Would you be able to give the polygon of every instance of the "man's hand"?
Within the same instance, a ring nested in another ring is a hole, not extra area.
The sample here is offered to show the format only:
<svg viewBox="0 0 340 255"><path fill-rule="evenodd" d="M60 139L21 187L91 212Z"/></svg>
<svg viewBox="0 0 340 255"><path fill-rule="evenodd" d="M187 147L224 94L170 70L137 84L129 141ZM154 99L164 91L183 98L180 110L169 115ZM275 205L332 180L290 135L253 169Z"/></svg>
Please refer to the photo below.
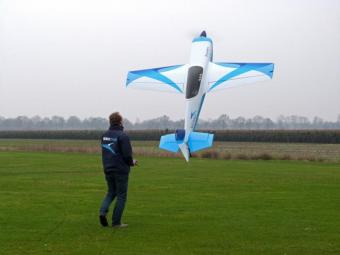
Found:
<svg viewBox="0 0 340 255"><path fill-rule="evenodd" d="M134 166L138 166L138 161L134 159L133 160L133 164Z"/></svg>

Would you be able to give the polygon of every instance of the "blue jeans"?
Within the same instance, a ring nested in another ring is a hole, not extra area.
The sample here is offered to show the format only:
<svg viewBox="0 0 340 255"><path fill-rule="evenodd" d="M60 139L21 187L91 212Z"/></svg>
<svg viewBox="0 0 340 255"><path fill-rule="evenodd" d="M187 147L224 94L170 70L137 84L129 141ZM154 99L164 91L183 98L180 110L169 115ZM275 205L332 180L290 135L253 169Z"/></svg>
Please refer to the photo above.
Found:
<svg viewBox="0 0 340 255"><path fill-rule="evenodd" d="M106 215L113 200L116 198L116 202L115 207L113 211L112 218L112 225L117 225L121 224L121 219L124 209L127 198L128 181L129 175L127 174L121 174L112 172L105 174L105 176L108 188L108 191L101 205L100 211L100 215Z"/></svg>

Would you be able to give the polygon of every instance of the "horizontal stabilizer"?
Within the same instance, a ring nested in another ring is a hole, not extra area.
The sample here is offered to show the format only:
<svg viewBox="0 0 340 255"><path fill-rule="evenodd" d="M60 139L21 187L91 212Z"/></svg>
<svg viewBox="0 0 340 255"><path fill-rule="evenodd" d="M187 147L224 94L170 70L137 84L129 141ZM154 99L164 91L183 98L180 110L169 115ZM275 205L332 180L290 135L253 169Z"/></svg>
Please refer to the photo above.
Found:
<svg viewBox="0 0 340 255"><path fill-rule="evenodd" d="M211 147L213 143L213 140L214 134L205 133L199 132L192 132L189 137L188 144L190 152L194 152L207 148Z"/></svg>
<svg viewBox="0 0 340 255"><path fill-rule="evenodd" d="M162 149L172 152L176 153L179 149L178 142L176 141L175 134L167 134L169 135L165 135L161 136L160 143L159 147Z"/></svg>
<svg viewBox="0 0 340 255"><path fill-rule="evenodd" d="M187 144L190 152L194 152L207 148L211 147L213 143L213 139L214 135L213 134L198 132L191 132L189 136L189 138ZM179 145L184 143L183 140L176 140L176 138L175 134L169 134L167 135L163 135L160 140L160 145L158 146L162 149L172 152L176 153L180 149Z"/></svg>

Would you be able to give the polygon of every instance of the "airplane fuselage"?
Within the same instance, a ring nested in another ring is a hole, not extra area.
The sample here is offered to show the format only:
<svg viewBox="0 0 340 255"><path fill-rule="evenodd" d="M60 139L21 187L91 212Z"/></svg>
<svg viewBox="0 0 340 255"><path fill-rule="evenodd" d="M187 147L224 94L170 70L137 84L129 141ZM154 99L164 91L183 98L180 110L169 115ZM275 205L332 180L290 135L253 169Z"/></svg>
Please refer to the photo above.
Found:
<svg viewBox="0 0 340 255"><path fill-rule="evenodd" d="M193 40L192 45L189 65L185 87L186 109L184 130L185 128L185 134L184 143L188 142L189 136L191 132L195 130L201 110L205 97L208 88L207 79L207 71L209 62L212 61L213 51L213 47L211 39L206 37L198 37Z"/></svg>

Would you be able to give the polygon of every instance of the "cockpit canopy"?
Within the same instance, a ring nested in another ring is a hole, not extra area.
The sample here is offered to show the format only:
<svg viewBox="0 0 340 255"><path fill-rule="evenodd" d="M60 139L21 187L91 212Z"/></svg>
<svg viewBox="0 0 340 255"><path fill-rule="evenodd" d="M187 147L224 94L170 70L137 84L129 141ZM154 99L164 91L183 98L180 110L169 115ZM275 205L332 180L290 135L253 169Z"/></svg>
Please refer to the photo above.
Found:
<svg viewBox="0 0 340 255"><path fill-rule="evenodd" d="M186 99L189 99L194 97L198 94L200 87L201 82L203 73L203 68L200 66L193 66L189 68L188 73L187 81L186 94Z"/></svg>

